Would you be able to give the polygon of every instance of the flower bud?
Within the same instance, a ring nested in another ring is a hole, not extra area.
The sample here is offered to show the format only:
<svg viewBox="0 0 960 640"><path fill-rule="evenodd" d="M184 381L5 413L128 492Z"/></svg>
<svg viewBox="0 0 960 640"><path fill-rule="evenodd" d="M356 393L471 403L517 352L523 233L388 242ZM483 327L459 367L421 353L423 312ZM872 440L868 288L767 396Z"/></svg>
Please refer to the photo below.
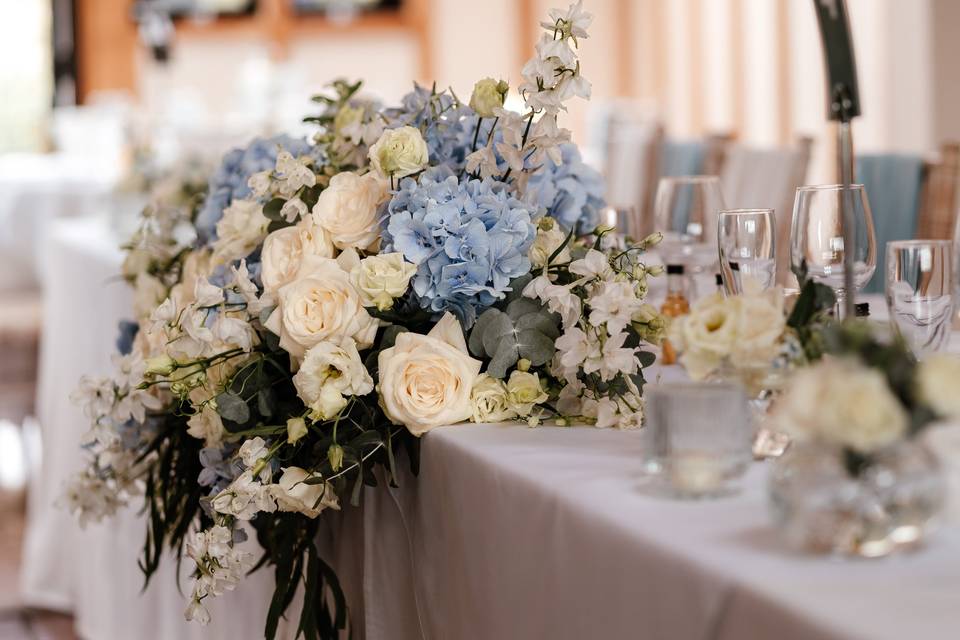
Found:
<svg viewBox="0 0 960 640"><path fill-rule="evenodd" d="M508 83L502 80L498 81L491 78L485 78L478 81L475 85L470 100L469 105L480 117L494 117L496 109L502 107L507 93L509 89Z"/></svg>
<svg viewBox="0 0 960 640"><path fill-rule="evenodd" d="M308 430L304 418L300 417L288 419L286 424L288 437L286 441L290 444L294 444L305 435L307 434Z"/></svg>
<svg viewBox="0 0 960 640"><path fill-rule="evenodd" d="M331 465L332 470L335 472L339 471L342 467L344 454L343 448L337 444L332 444L328 450L328 459Z"/></svg>
<svg viewBox="0 0 960 640"><path fill-rule="evenodd" d="M144 376L150 376L159 375L164 376L168 376L176 369L177 365L176 361L166 354L161 355L145 360L145 367Z"/></svg>

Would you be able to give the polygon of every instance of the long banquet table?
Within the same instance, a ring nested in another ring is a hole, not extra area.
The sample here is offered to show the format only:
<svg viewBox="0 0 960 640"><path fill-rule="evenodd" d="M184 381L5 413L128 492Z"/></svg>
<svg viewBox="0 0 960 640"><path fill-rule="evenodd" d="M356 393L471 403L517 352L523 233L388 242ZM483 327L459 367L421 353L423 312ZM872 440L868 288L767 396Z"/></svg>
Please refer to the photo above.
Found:
<svg viewBox="0 0 960 640"><path fill-rule="evenodd" d="M882 560L856 561L799 555L783 549L770 526L764 490L768 462L753 465L738 496L709 501L676 503L646 494L639 465L641 434L584 428L468 425L436 429L422 439L420 476L404 471L400 488L367 488L362 509L345 508L323 533L324 549L340 574L359 636L369 640L578 638L843 640L899 638L954 639L960 626L960 520L957 508L927 548ZM182 622L183 599L177 591L171 562L143 595L136 560L145 526L134 508L82 532L53 503L66 476L82 464L83 455L77 444L87 424L66 398L81 372L106 373L115 324L129 306L129 292L109 278L117 273L120 257L102 221L80 220L57 223L47 253L49 276L39 406L46 464L31 493L31 523L23 576L26 602L74 611L80 635L91 640L208 638L238 640L260 637L273 576L264 570L212 604L213 624L206 628ZM955 477L960 469L960 435L947 430L939 436ZM648 380L682 378L678 367L653 367Z"/></svg>

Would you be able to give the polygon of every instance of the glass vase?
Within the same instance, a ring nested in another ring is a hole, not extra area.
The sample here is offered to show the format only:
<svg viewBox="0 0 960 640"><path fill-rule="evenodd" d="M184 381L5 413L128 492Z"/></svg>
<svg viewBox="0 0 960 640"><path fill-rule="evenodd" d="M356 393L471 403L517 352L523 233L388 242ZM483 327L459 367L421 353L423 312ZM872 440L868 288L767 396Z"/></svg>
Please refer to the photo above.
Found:
<svg viewBox="0 0 960 640"><path fill-rule="evenodd" d="M873 456L871 462L856 475L847 470L843 449L820 442L794 442L784 455L773 462L769 482L769 498L774 521L787 543L795 549L813 552L868 557L884 556L896 550L921 543L932 529L945 502L946 482L940 464L928 447L918 440L905 440L885 449Z"/></svg>

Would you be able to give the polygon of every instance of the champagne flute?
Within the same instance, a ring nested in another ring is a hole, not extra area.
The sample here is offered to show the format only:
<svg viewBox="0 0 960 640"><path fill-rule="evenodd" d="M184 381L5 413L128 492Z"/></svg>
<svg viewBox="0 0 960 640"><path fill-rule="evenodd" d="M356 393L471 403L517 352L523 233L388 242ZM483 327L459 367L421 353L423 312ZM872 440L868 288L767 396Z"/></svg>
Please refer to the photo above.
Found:
<svg viewBox="0 0 960 640"><path fill-rule="evenodd" d="M791 265L796 270L805 265L809 277L832 288L837 296L837 310L842 309L842 302L847 295L853 295L869 282L876 268L876 239L870 206L863 185L855 184L845 188L841 185L804 186L797 189L794 205L791 234ZM844 260L843 217L842 202L845 194L852 205L855 228L854 270L853 277L855 292L844 291Z"/></svg>
<svg viewBox="0 0 960 640"><path fill-rule="evenodd" d="M683 265L687 273L695 275L709 269L712 274L717 260L716 244L718 212L725 207L718 176L691 176L665 177L660 179L655 197L654 218L656 231L663 233L664 239L657 248L665 264Z"/></svg>
<svg viewBox="0 0 960 640"><path fill-rule="evenodd" d="M720 211L718 222L718 243L721 273L726 293L730 295L740 294L747 290L763 290L772 286L776 276L775 245L776 227L773 209L733 209Z"/></svg>
<svg viewBox="0 0 960 640"><path fill-rule="evenodd" d="M943 349L949 341L954 302L953 284L952 242L948 240L912 240L887 242L885 292L891 323L899 335L903 337L918 358Z"/></svg>

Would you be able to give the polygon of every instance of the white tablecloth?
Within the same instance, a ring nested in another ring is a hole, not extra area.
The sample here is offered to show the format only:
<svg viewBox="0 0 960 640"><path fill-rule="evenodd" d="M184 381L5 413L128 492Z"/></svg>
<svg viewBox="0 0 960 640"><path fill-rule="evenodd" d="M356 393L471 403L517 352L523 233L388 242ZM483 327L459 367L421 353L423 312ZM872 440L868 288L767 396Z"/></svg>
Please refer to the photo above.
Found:
<svg viewBox="0 0 960 640"><path fill-rule="evenodd" d="M47 276L44 294L44 323L37 408L42 434L43 464L29 487L28 523L21 579L22 594L26 604L74 612L79 635L90 640L167 640L212 639L237 640L261 637L273 582L270 572L260 572L246 581L242 589L214 600L210 608L215 621L207 627L183 621L184 597L178 591L175 579L175 558L168 558L155 575L149 589L142 594L143 579L136 562L145 536L145 521L135 513L138 504L109 521L80 530L70 514L54 505L67 479L85 463L79 440L89 425L68 397L82 374L109 375L118 321L130 314L130 292L118 276L122 256L105 222L95 218L54 221L45 253ZM186 575L192 563L184 561L183 590L192 584Z"/></svg>
<svg viewBox="0 0 960 640"><path fill-rule="evenodd" d="M338 537L325 538L349 599L353 617L367 639L582 638L706 639L777 638L781 640L919 638L955 638L960 620L960 526L953 520L920 552L873 561L842 561L792 554L781 547L769 523L765 494L765 463L753 465L740 495L715 501L673 502L648 496L641 489L639 433L577 428L472 425L437 429L423 438L420 477L405 473L400 489L366 489L363 509L347 509L330 523ZM114 277L121 257L102 222L62 221L55 224L49 251L39 410L44 439L44 469L31 488L30 522L23 576L25 601L75 612L79 633L92 640L210 638L237 640L260 637L273 580L269 571L256 573L235 592L212 601L213 624L206 628L182 622L183 599L174 586L172 561L164 565L145 594L136 562L145 527L132 510L107 523L79 531L68 515L52 506L64 480L83 463L78 441L87 425L66 398L81 373L107 373L117 321L128 313L129 293ZM666 379L682 376L676 367L661 371Z"/></svg>

